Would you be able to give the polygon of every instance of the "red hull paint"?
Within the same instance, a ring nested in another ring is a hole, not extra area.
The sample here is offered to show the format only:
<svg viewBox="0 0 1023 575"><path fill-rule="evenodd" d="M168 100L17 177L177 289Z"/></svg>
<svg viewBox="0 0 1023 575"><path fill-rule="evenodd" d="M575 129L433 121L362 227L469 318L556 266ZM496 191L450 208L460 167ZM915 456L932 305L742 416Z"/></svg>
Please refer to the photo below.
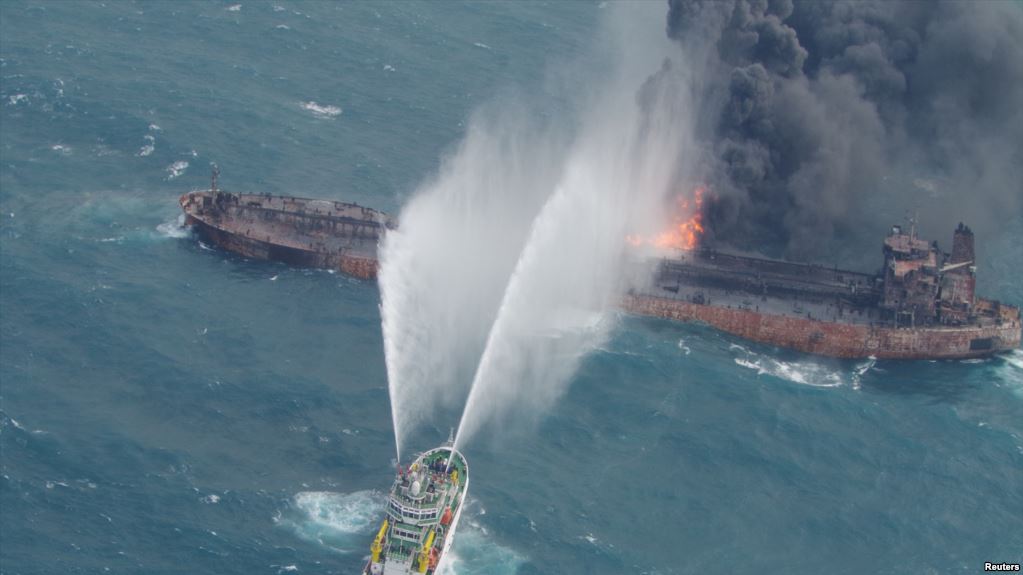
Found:
<svg viewBox="0 0 1023 575"><path fill-rule="evenodd" d="M191 216L187 216L185 224L191 226L202 239L222 249L247 257L255 259L279 261L301 267L333 269L352 276L364 279L375 279L377 273L378 263L376 259L341 253L326 253L280 245L225 231Z"/></svg>
<svg viewBox="0 0 1023 575"><path fill-rule="evenodd" d="M736 336L762 343L820 355L843 358L932 359L948 359L982 357L1020 347L1021 328L1018 313L1015 320L989 326L897 328L852 324L843 324L761 313L748 310L722 308L651 296L628 295L622 301L622 308L630 313L676 320L701 322ZM990 347L976 350L977 342L990 342Z"/></svg>

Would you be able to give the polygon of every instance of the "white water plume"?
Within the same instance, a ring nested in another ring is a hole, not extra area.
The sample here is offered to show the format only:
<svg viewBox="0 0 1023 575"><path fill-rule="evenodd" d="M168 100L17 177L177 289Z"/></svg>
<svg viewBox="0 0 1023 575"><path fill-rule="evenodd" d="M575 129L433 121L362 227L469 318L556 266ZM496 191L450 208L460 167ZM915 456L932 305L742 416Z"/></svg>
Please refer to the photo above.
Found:
<svg viewBox="0 0 1023 575"><path fill-rule="evenodd" d="M575 105L565 138L555 129L537 130L522 126L528 114L485 110L477 114L464 143L435 180L422 188L399 216L399 230L389 233L382 246L380 279L385 349L398 454L411 431L433 416L437 408L457 406L469 393L458 434L459 445L489 422L540 413L562 394L582 355L603 341L614 322L610 313L623 285L625 237L631 232L655 229L665 220L664 200L691 185L685 154L692 129L684 71L668 39L649 32L663 25L663 6L630 4L607 9L603 39L611 38L610 58L604 59L595 80L581 82L575 69L565 75ZM675 65L661 67L666 56L675 54Z"/></svg>
<svg viewBox="0 0 1023 575"><path fill-rule="evenodd" d="M399 229L388 232L381 246L379 279L385 353L398 456L409 433L431 417L438 407L456 408L461 405L506 284L531 221L545 197L539 192L556 178L557 150L550 147L551 138L538 136L525 126L523 114L505 108L501 114L477 114L458 152L446 162L437 178L421 187L399 216Z"/></svg>
<svg viewBox="0 0 1023 575"><path fill-rule="evenodd" d="M626 70L603 90L604 96L586 116L583 130L574 144L559 183L535 222L507 288L472 385L455 444L460 445L487 423L501 425L511 420L540 414L562 394L583 355L603 343L614 322L612 312L624 286L626 236L654 215L683 178L683 145L689 126L685 100L669 69L644 86L638 98Z"/></svg>

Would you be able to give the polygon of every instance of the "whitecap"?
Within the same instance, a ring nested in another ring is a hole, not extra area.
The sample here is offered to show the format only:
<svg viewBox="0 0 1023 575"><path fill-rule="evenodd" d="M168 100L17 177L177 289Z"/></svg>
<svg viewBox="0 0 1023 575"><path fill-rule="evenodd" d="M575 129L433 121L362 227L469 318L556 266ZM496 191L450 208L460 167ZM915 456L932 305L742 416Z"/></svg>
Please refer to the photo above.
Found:
<svg viewBox="0 0 1023 575"><path fill-rule="evenodd" d="M795 362L782 361L771 358L759 358L752 361L745 358L734 358L735 364L757 371L757 376L768 375L795 383L816 387L838 387L845 383L841 373L809 361Z"/></svg>
<svg viewBox="0 0 1023 575"><path fill-rule="evenodd" d="M66 155L72 153L72 149L70 146L66 146L62 144L56 144L51 146L50 150Z"/></svg>
<svg viewBox="0 0 1023 575"><path fill-rule="evenodd" d="M28 101L28 96L25 94L15 94L8 97L8 101L10 105L16 105L23 101L27 103Z"/></svg>
<svg viewBox="0 0 1023 575"><path fill-rule="evenodd" d="M315 116L323 118L334 118L342 113L342 109L339 107L331 105L321 105L314 101L308 101L301 104L302 108L313 113Z"/></svg>
<svg viewBox="0 0 1023 575"><path fill-rule="evenodd" d="M525 562L525 558L513 549L499 544L488 536L486 530L471 520L468 524L458 527L452 547L445 556L437 575L515 575Z"/></svg>
<svg viewBox="0 0 1023 575"><path fill-rule="evenodd" d="M479 42L475 42L473 45L479 48L487 50L492 50L492 49L489 45Z"/></svg>
<svg viewBox="0 0 1023 575"><path fill-rule="evenodd" d="M300 492L294 497L295 505L306 514L307 518L314 523L344 533L361 533L372 527L383 514L383 496L378 492L369 489L346 494L322 491L314 491Z"/></svg>
<svg viewBox="0 0 1023 575"><path fill-rule="evenodd" d="M685 344L685 340L683 339L679 339L678 344L677 344L679 349L686 355L690 355L691 351L691 349Z"/></svg>
<svg viewBox="0 0 1023 575"><path fill-rule="evenodd" d="M180 176L189 166L189 162L180 160L175 162L166 168L168 175L166 179L168 181L176 178Z"/></svg>
<svg viewBox="0 0 1023 575"><path fill-rule="evenodd" d="M184 214L180 214L173 220L159 224L156 228L157 231L162 237L179 239L188 237L190 233L190 229L184 226L185 218Z"/></svg>
<svg viewBox="0 0 1023 575"><path fill-rule="evenodd" d="M998 378L1003 381L1012 392L1019 397L1023 397L1023 350L1016 349L1007 353L998 355L1004 361L995 371Z"/></svg>
<svg viewBox="0 0 1023 575"><path fill-rule="evenodd" d="M1023 350L1019 349L1016 349L1000 356L1007 364L1023 371Z"/></svg>
<svg viewBox="0 0 1023 575"><path fill-rule="evenodd" d="M291 29L288 25L284 24L279 24L275 26L275 29L285 30L289 30Z"/></svg>
<svg viewBox="0 0 1023 575"><path fill-rule="evenodd" d="M341 553L349 553L357 550L362 551L367 537L384 517L385 497L378 492L366 490L347 494L323 491L307 491L296 494L293 501L297 516L282 518L278 524L292 528L297 535L307 540L313 541Z"/></svg>
<svg viewBox="0 0 1023 575"><path fill-rule="evenodd" d="M384 72L385 71L393 72L396 70L395 67L389 64L385 64L383 67Z"/></svg>
<svg viewBox="0 0 1023 575"><path fill-rule="evenodd" d="M874 368L877 358L873 356L869 356L865 362L857 365L852 376L852 386L854 390L858 390L861 388L860 384L862 376L867 372Z"/></svg>
<svg viewBox="0 0 1023 575"><path fill-rule="evenodd" d="M220 496L215 494L209 494L200 499L202 502L208 504L217 504L220 500Z"/></svg>
<svg viewBox="0 0 1023 575"><path fill-rule="evenodd" d="M136 155L139 157L145 157L151 155L155 150L155 138L151 135L147 135L143 136L147 143L142 146Z"/></svg>
<svg viewBox="0 0 1023 575"><path fill-rule="evenodd" d="M228 11L235 12L240 12L242 8L242 4L236 4L229 6L225 9Z"/></svg>

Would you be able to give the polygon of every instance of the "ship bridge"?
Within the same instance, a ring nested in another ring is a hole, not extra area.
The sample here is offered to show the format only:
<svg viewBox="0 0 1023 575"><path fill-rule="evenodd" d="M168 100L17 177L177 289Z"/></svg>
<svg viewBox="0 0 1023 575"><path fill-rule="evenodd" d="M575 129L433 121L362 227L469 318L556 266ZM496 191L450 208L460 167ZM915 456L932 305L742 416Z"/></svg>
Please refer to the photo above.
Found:
<svg viewBox="0 0 1023 575"><path fill-rule="evenodd" d="M408 469L399 469L388 500L387 518L372 549L376 557L368 566L368 573L375 573L374 564L381 575L404 574L415 572L433 573L430 564L435 566L443 547L450 546L449 530L453 531L467 483L467 467L463 456L449 448L438 448L420 455Z"/></svg>

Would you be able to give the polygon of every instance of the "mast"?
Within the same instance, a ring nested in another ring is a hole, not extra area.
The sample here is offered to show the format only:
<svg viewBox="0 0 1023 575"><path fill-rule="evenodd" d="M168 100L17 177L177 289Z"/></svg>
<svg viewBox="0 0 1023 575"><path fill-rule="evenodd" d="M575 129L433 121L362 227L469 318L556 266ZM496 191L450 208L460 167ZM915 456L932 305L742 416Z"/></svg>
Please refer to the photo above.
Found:
<svg viewBox="0 0 1023 575"><path fill-rule="evenodd" d="M217 181L219 174L219 169L216 163L212 163L211 178L211 192L215 200L218 192L217 187Z"/></svg>

